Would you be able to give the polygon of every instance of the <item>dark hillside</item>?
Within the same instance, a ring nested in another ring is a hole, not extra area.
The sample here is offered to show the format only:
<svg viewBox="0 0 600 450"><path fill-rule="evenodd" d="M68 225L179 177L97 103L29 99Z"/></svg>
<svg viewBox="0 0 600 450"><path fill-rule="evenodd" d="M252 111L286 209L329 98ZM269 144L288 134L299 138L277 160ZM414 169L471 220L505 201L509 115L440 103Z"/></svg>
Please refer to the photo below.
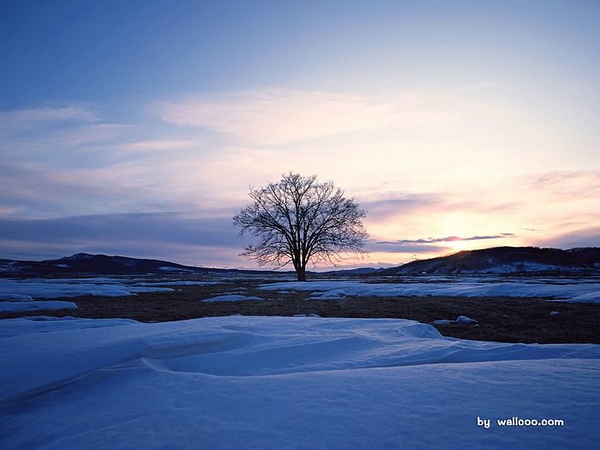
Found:
<svg viewBox="0 0 600 450"><path fill-rule="evenodd" d="M94 255L83 253L79 253L74 255L54 260L34 261L22 261L0 260L0 274L8 276L20 276L24 277L39 276L70 276L93 275L138 275L150 273L184 272L188 273L199 272L208 270L152 259L141 259L118 256Z"/></svg>
<svg viewBox="0 0 600 450"><path fill-rule="evenodd" d="M587 273L591 272L600 273L600 248L576 248L568 250L549 248L527 247L498 247L479 250L463 251L448 256L416 261L380 272L380 275L413 274L449 274L472 273Z"/></svg>

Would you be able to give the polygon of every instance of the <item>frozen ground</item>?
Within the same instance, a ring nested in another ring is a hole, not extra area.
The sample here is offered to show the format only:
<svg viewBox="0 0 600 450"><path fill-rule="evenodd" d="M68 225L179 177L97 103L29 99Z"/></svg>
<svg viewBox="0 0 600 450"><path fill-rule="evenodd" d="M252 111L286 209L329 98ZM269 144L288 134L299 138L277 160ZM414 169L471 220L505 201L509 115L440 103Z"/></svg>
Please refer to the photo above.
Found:
<svg viewBox="0 0 600 450"><path fill-rule="evenodd" d="M338 319L233 316L151 324L119 319L25 318L0 321L0 386L0 449L156 449L160 448L195 449L378 449L389 448L588 449L597 448L600 393L600 345L531 345L468 341L443 338L432 326L396 319ZM500 426L497 421L512 418L523 426Z"/></svg>

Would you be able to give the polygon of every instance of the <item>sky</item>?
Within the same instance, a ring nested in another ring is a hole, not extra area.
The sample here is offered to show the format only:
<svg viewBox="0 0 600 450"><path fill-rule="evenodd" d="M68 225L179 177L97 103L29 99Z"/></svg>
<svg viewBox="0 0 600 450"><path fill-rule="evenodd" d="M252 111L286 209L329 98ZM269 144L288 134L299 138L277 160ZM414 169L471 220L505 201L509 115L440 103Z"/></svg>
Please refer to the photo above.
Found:
<svg viewBox="0 0 600 450"><path fill-rule="evenodd" d="M258 268L255 262L239 256L247 242L232 225L232 216L250 202L249 189L274 182L290 171L336 183L366 211L365 226L370 236L362 260L348 254L339 267L390 266L469 249L509 245L567 248L600 245L600 7L598 0L444 1L311 1L153 1L0 0L0 258L46 260L82 252L154 258L207 267Z"/></svg>

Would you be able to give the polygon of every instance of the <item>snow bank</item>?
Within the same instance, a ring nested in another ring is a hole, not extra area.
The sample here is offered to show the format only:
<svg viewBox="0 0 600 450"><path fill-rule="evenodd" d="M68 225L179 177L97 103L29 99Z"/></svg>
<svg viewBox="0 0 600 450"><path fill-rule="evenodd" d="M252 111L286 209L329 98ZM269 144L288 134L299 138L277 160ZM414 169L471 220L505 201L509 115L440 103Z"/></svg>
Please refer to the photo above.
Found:
<svg viewBox="0 0 600 450"><path fill-rule="evenodd" d="M202 302L227 302L250 301L261 301L266 299L254 296L248 296L236 294L225 294L214 297L203 299Z"/></svg>
<svg viewBox="0 0 600 450"><path fill-rule="evenodd" d="M348 296L442 296L495 297L503 296L518 297L541 297L557 299L572 302L600 303L600 281L592 282L574 282L552 283L545 280L515 281L492 281L488 279L475 280L471 279L463 279L452 282L434 282L430 281L403 283L383 283L379 284L347 281L280 282L276 283L261 285L259 289L268 290L287 291L291 290L302 291L316 291L309 299L314 300L325 300L336 299Z"/></svg>
<svg viewBox="0 0 600 450"><path fill-rule="evenodd" d="M338 319L235 316L153 324L143 324L128 320L56 319L16 319L0 321L0 345L4 351L0 366L0 445L1 449L33 448L58 449L149 448L272 449L359 448L462 448L466 443L472 448L596 448L599 394L600 345L532 345L469 341L444 338L431 326L411 321L390 319ZM560 420L561 426L500 427L495 420L513 417L531 420Z"/></svg>

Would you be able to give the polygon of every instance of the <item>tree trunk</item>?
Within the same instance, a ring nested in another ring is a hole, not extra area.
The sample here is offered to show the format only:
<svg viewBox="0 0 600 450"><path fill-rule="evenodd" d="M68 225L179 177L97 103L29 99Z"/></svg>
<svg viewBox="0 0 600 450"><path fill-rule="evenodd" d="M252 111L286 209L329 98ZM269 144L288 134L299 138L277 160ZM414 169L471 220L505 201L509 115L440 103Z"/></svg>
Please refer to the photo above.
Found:
<svg viewBox="0 0 600 450"><path fill-rule="evenodd" d="M306 277L305 268L301 267L297 267L296 269L297 277L297 281L307 281Z"/></svg>

